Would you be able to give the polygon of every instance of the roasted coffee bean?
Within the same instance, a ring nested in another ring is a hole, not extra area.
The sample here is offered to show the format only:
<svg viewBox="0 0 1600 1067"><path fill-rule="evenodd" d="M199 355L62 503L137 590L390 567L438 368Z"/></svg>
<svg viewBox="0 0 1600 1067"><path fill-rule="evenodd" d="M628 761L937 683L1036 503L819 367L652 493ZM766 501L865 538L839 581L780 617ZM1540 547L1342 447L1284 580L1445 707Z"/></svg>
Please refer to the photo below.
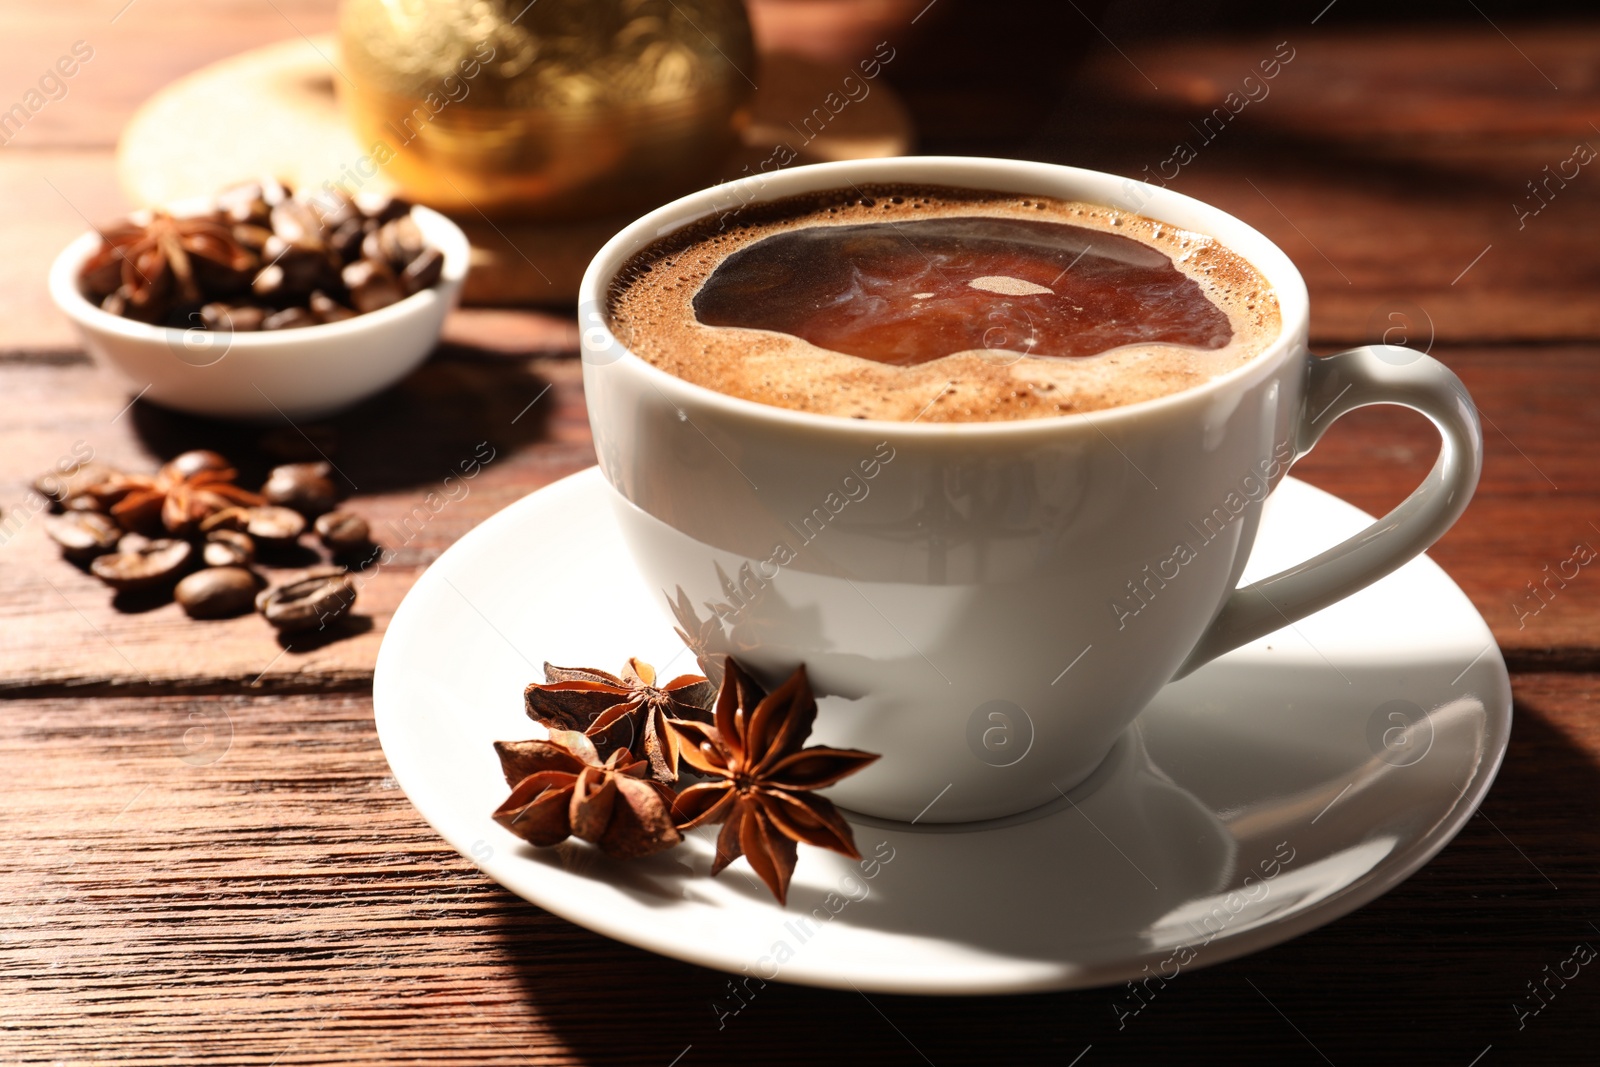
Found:
<svg viewBox="0 0 1600 1067"><path fill-rule="evenodd" d="M313 291L308 299L309 309L319 322L326 323L346 320L357 316L355 311L339 303L322 291Z"/></svg>
<svg viewBox="0 0 1600 1067"><path fill-rule="evenodd" d="M112 468L93 462L87 462L63 472L58 469L45 472L32 480L31 486L35 491L56 505L65 505L69 499L93 493L97 498L96 505L86 510L102 510L98 499L101 495L113 491L113 487L125 481L124 475Z"/></svg>
<svg viewBox="0 0 1600 1067"><path fill-rule="evenodd" d="M208 568L188 575L178 582L173 597L190 617L200 619L224 618L252 611L260 583L253 572L241 566L222 566Z"/></svg>
<svg viewBox="0 0 1600 1067"><path fill-rule="evenodd" d="M336 280L333 267L321 242L287 241L275 235L267 241L262 251L262 257L276 272L263 267L253 287L257 296L280 299L286 296L302 297L317 288L329 288Z"/></svg>
<svg viewBox="0 0 1600 1067"><path fill-rule="evenodd" d="M92 573L114 589L120 592L154 589L172 584L188 567L192 554L191 546L185 541L164 539L151 541L130 550L127 546L128 538L124 538L116 553L98 556L90 565Z"/></svg>
<svg viewBox="0 0 1600 1067"><path fill-rule="evenodd" d="M239 267L221 263L199 256L189 257L194 284L205 298L242 296L250 292L252 280L262 261L250 250L242 248ZM191 310L193 304L181 304L173 308L171 325L182 328L192 325Z"/></svg>
<svg viewBox="0 0 1600 1067"><path fill-rule="evenodd" d="M283 465L273 468L261 489L261 494L270 504L294 509L310 519L332 509L337 502L338 492L334 483L330 480L331 468L326 462L307 462Z"/></svg>
<svg viewBox="0 0 1600 1067"><path fill-rule="evenodd" d="M201 307L199 313L202 325L207 329L238 332L253 332L262 328L262 323L266 313L262 308L245 305L230 305L222 303L211 303Z"/></svg>
<svg viewBox="0 0 1600 1067"><path fill-rule="evenodd" d="M322 226L310 204L299 199L291 199L274 206L271 211L270 222L273 234L287 242L312 246L318 249L322 247ZM273 258L269 251L268 258Z"/></svg>
<svg viewBox="0 0 1600 1067"><path fill-rule="evenodd" d="M263 226L268 226L271 208L287 199L291 194L289 188L275 179L267 178L259 181L251 181L238 184L223 190L216 198L221 214L231 221L250 223Z"/></svg>
<svg viewBox="0 0 1600 1067"><path fill-rule="evenodd" d="M400 276L401 288L409 295L430 288L438 282L441 276L444 263L443 254L437 249L429 247L425 249L405 267Z"/></svg>
<svg viewBox="0 0 1600 1067"><path fill-rule="evenodd" d="M407 200L380 194L355 197L330 186L297 198L283 184L269 179L232 186L218 194L204 219L225 229L210 235L222 251L166 264L175 252L163 244L152 252L151 262L163 268L161 285L124 285L125 261L106 244L79 269L79 287L86 297L111 313L146 323L190 329L197 320L203 328L239 332L280 329L340 321L382 308L438 283L443 267L443 253L428 246ZM185 262L196 292L180 291L168 279L185 274ZM158 238L157 227L130 220L126 226L141 226Z"/></svg>
<svg viewBox="0 0 1600 1067"><path fill-rule="evenodd" d="M130 532L123 535L117 543L117 551L123 553L135 553L145 551L152 542L151 538L143 534L135 532Z"/></svg>
<svg viewBox="0 0 1600 1067"><path fill-rule="evenodd" d="M356 599L356 588L344 568L318 568L258 594L254 603L270 624L282 632L293 632L324 628L347 615Z"/></svg>
<svg viewBox="0 0 1600 1067"><path fill-rule="evenodd" d="M399 301L403 295L393 274L384 263L366 259L362 259L343 267L342 279L346 288L350 291L352 302L358 311L365 313L378 310Z"/></svg>
<svg viewBox="0 0 1600 1067"><path fill-rule="evenodd" d="M353 200L342 188L325 186L323 190L311 194L307 202L318 220L322 232L326 234L336 230L349 221L361 221L362 213Z"/></svg>
<svg viewBox="0 0 1600 1067"><path fill-rule="evenodd" d="M233 474L233 466L226 458L214 451L201 449L183 452L169 460L161 469L161 474L173 480L187 479L203 472L215 472L231 478Z"/></svg>
<svg viewBox="0 0 1600 1067"><path fill-rule="evenodd" d="M340 224L330 235L328 241L329 245L339 257L342 263L348 263L359 255L363 239L368 231L369 220L359 217L353 217Z"/></svg>
<svg viewBox="0 0 1600 1067"><path fill-rule="evenodd" d="M294 542L304 531L306 523L300 513L287 507L269 505L246 509L246 517L243 529L262 547L280 547Z"/></svg>
<svg viewBox="0 0 1600 1067"><path fill-rule="evenodd" d="M253 539L242 531L227 529L216 529L208 532L202 552L204 564L209 567L236 566L247 565L255 560L255 545Z"/></svg>
<svg viewBox="0 0 1600 1067"><path fill-rule="evenodd" d="M269 240L274 236L272 231L269 227L247 223L236 223L230 228L234 238L243 246L259 255Z"/></svg>
<svg viewBox="0 0 1600 1067"><path fill-rule="evenodd" d="M98 257L85 267L79 278L80 290L87 299L99 303L117 291L122 283L122 267L124 260L121 255L110 255L102 258Z"/></svg>
<svg viewBox="0 0 1600 1067"><path fill-rule="evenodd" d="M96 512L69 512L61 515L46 516L45 531L60 547L63 557L74 562L84 562L115 550L123 532L109 516Z"/></svg>
<svg viewBox="0 0 1600 1067"><path fill-rule="evenodd" d="M421 253L426 245L421 233L411 216L407 214L384 224L364 241L362 247L363 255L369 259L381 259L396 271L401 270Z"/></svg>
<svg viewBox="0 0 1600 1067"><path fill-rule="evenodd" d="M233 506L214 512L200 521L199 527L200 533L207 534L217 530L243 531L248 524L251 509L243 506Z"/></svg>
<svg viewBox="0 0 1600 1067"><path fill-rule="evenodd" d="M307 308L292 306L268 315L262 320L261 331L268 331L297 328L316 325L318 320Z"/></svg>
<svg viewBox="0 0 1600 1067"><path fill-rule="evenodd" d="M315 531L325 546L337 556L357 552L370 544L370 527L365 519L351 512L337 511L321 515L314 524Z"/></svg>
<svg viewBox="0 0 1600 1067"><path fill-rule="evenodd" d="M382 193L365 193L356 195L357 206L371 219L380 224L386 223L410 214L413 205L404 198Z"/></svg>
<svg viewBox="0 0 1600 1067"><path fill-rule="evenodd" d="M270 205L266 202L262 185L257 182L246 182L225 189L215 197L219 212L225 221L237 224L263 226L269 221Z"/></svg>

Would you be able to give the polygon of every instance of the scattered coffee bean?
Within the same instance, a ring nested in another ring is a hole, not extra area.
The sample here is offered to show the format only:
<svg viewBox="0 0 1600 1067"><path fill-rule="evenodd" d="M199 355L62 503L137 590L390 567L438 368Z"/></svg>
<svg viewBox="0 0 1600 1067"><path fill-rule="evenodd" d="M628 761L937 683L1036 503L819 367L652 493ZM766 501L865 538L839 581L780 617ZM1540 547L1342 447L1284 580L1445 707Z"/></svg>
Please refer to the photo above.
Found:
<svg viewBox="0 0 1600 1067"><path fill-rule="evenodd" d="M220 528L208 532L202 552L203 560L207 567L242 566L252 563L255 558L255 541L246 533L236 530Z"/></svg>
<svg viewBox="0 0 1600 1067"><path fill-rule="evenodd" d="M63 557L74 562L85 562L116 549L123 532L108 515L92 512L72 512L46 517L45 531L60 547Z"/></svg>
<svg viewBox="0 0 1600 1067"><path fill-rule="evenodd" d="M199 532L209 535L212 531L224 530L243 531L248 524L251 508L239 506L226 508L213 513L200 521Z"/></svg>
<svg viewBox="0 0 1600 1067"><path fill-rule="evenodd" d="M252 611L259 586L257 575L242 566L221 566L204 569L188 575L178 582L174 592L174 598L189 616L199 619L213 619L233 616Z"/></svg>
<svg viewBox="0 0 1600 1067"><path fill-rule="evenodd" d="M270 505L247 509L243 529L250 536L262 547L282 547L294 542L305 531L306 521L300 513L287 507Z"/></svg>
<svg viewBox="0 0 1600 1067"><path fill-rule="evenodd" d="M125 592L158 588L172 583L185 571L192 556L191 546L185 541L164 539L149 541L130 550L127 546L128 538L124 538L116 553L98 556L91 564L92 573L118 592Z"/></svg>
<svg viewBox="0 0 1600 1067"><path fill-rule="evenodd" d="M144 551L152 542L151 538L143 534L135 532L128 532L118 542L116 551L123 553L134 553Z"/></svg>
<svg viewBox="0 0 1600 1067"><path fill-rule="evenodd" d="M331 468L327 462L306 462L278 466L272 470L262 487L261 494L271 505L292 508L308 518L313 518L331 510L337 502L338 490L330 478Z"/></svg>
<svg viewBox="0 0 1600 1067"><path fill-rule="evenodd" d="M323 568L315 569L289 581L261 592L256 598L256 606L270 624L281 632L296 632L323 628L343 618L351 610L357 591L344 568Z"/></svg>
<svg viewBox="0 0 1600 1067"><path fill-rule="evenodd" d="M115 484L124 482L124 476L119 472L102 464L87 462L63 473L56 469L42 474L32 481L31 486L34 490L57 506L65 506L70 499L94 492L103 492ZM102 510L98 502L94 506L78 508L74 510Z"/></svg>
<svg viewBox="0 0 1600 1067"><path fill-rule="evenodd" d="M225 473L230 481L233 474L233 468L230 462L218 453L210 450L190 450L175 456L163 466L160 473L175 481L191 478L203 472Z"/></svg>
<svg viewBox="0 0 1600 1067"><path fill-rule="evenodd" d="M351 512L337 511L321 515L315 522L315 531L325 546L337 556L357 552L370 544L370 527L365 519Z"/></svg>

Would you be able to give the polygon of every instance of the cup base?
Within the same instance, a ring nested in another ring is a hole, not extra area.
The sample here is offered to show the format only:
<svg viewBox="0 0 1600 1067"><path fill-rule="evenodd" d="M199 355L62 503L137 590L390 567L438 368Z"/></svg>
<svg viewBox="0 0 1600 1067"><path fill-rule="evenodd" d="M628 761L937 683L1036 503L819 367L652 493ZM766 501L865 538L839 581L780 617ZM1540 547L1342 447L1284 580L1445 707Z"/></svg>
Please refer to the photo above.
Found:
<svg viewBox="0 0 1600 1067"><path fill-rule="evenodd" d="M1012 814L964 821L937 822L909 821L870 815L842 805L836 805L850 823L879 829L913 833L961 833L980 832L1020 825L1044 818L1076 805L1094 793L1117 773L1117 769L1127 763L1136 747L1131 726L1122 732L1100 760L1070 786L1057 785L1060 795L1035 806Z"/></svg>

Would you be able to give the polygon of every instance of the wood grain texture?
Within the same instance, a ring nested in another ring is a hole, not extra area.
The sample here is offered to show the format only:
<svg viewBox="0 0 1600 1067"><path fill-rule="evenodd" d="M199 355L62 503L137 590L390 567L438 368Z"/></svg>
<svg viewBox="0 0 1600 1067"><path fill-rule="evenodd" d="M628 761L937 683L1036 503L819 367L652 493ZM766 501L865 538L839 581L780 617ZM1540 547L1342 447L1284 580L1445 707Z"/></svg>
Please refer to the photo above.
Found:
<svg viewBox="0 0 1600 1067"><path fill-rule="evenodd" d="M326 423L301 427L314 433L333 432L339 444L329 450L347 506L368 517L375 539L393 555L362 572L352 625L338 634L283 642L254 615L200 625L173 604L118 603L97 579L63 561L45 533L38 496L27 483L77 448L92 448L96 459L125 469L151 471L165 458L190 447L214 447L240 465L245 483L258 485L271 461L257 444L266 430L302 441L293 425L243 427L178 415L140 402L130 407L127 387L85 361L65 366L0 362L0 381L12 413L0 426L0 534L0 615L7 639L0 643L0 689L133 685L179 687L245 682L261 687L367 684L387 619L422 569L471 527L533 489L594 463L577 362L566 357L435 359L389 392ZM317 561L309 548L272 573ZM524 320L520 334L536 341L541 331Z"/></svg>
<svg viewBox="0 0 1600 1067"><path fill-rule="evenodd" d="M354 508L368 516L379 540L397 554L362 583L357 622L365 631L285 651L268 627L253 617L201 624L188 619L173 605L122 612L99 581L62 562L37 517L27 482L83 441L103 461L145 471L185 447L217 447L259 480L269 462L258 446L260 431L177 416L141 402L126 411L127 389L89 364L0 363L0 388L16 402L15 415L0 427L0 502L9 536L0 548L0 619L28 620L0 649L0 689L123 685L200 686L254 679L262 686L358 685L367 682L387 618L423 567L470 528L525 493L594 462L576 360L547 355L523 358L453 343L446 358L437 358L390 392L326 424L341 441L334 456ZM1600 666L1600 579L1584 566L1568 581L1559 574L1577 546L1600 543L1600 474L1581 445L1600 423L1600 364L1584 346L1434 349L1471 389L1485 418L1486 469L1473 505L1431 553L1474 600L1514 665ZM1424 477L1437 451L1437 437L1420 417L1394 409L1373 409L1346 417L1295 473L1376 514L1394 505ZM468 317L455 336L486 344L496 332L506 346L561 343L566 331L537 316L500 314L473 328ZM459 479L459 464L473 459L485 442L495 457L474 480ZM188 644L203 635L208 652L197 661Z"/></svg>
<svg viewBox="0 0 1600 1067"><path fill-rule="evenodd" d="M129 391L87 362L44 298L43 270L71 236L121 210L111 151L126 116L159 85L246 47L331 27L332 0L184 4L176 0L57 0L0 15L0 110L17 100L75 39L91 42L97 56L0 151L0 530L0 797L8 847L0 852L0 1063L457 1064L1143 1064L1201 1059L1280 1063L1572 1064L1593 1061L1600 1036L1600 978L1588 967L1520 1027L1514 1006L1581 941L1600 945L1600 580L1587 567L1563 586L1543 584L1578 543L1600 543L1600 479L1591 460L1600 419L1599 175L1587 166L1526 220L1527 184L1600 135L1599 23L1461 22L1448 27L1339 27L1339 14L1274 33L1141 41L1092 0L1053 8L1025 40L910 34L886 76L907 94L927 150L1033 157L1139 175L1187 140L1198 147L1170 186L1233 211L1281 243L1307 275L1319 351L1384 337L1425 344L1465 379L1485 418L1487 464L1474 505L1432 553L1484 613L1515 671L1516 721L1504 769L1480 813L1433 863L1369 908L1275 949L1180 977L1119 1030L1112 991L986 999L871 997L773 985L718 1027L724 976L636 951L561 921L503 891L440 841L396 788L375 738L367 686L384 623L419 571L465 531L510 501L593 461L567 316L487 311L453 317L440 355L399 387L333 422L354 499L398 556L361 590L362 629L336 642L285 651L257 618L192 624L170 605L131 615L114 610L103 586L56 558L33 516L25 481L83 440L103 459L140 467L197 444L223 448L261 475L260 433L127 405ZM1344 419L1296 473L1372 512L1394 505L1428 469L1437 441L1417 417L1375 408ZM1296 58L1214 138L1194 129L1285 39ZM427 498L485 440L497 458L437 512ZM934 30L959 0L943 0L918 30ZM1038 99L1047 63L1063 82Z"/></svg>
<svg viewBox="0 0 1600 1067"><path fill-rule="evenodd" d="M1574 162L1535 197L1526 183L1544 181L1583 144L1600 153L1600 89L1591 60L1600 27L1518 25L1510 41L1486 23L1457 25L1392 28L1286 27L1248 37L1176 40L1096 54L1070 83L1067 105L1029 143L1029 155L1155 181L1228 210L1263 231L1292 257L1312 288L1312 338L1329 342L1374 341L1395 324L1390 312L1409 311L1414 332L1460 342L1590 339L1600 334L1600 305L1590 297L1600 280L1600 262L1588 237L1600 222L1600 175Z"/></svg>
<svg viewBox="0 0 1600 1067"><path fill-rule="evenodd" d="M1498 1063L1579 1063L1600 1036L1600 976L1584 971L1519 1031L1511 1005L1579 942L1600 942L1589 921L1600 912L1597 677L1568 674L1520 676L1513 745L1492 796L1452 845L1407 883L1362 911L1282 946L1210 969L1186 971L1119 1030L1115 989L1010 998L908 998L768 986L720 1025L713 1000L732 1005L723 975L631 949L561 921L503 891L438 840L395 786L376 741L368 699L354 694L126 698L9 700L0 705L0 797L11 838L0 864L0 983L6 1005L0 1056L6 1063L348 1063L601 1064L822 1063L924 1064L1068 1063L1090 1044L1094 1063L1149 1063L1176 1048L1228 1048L1247 1062L1320 1063L1307 1039L1333 1063L1467 1062L1492 1043Z"/></svg>

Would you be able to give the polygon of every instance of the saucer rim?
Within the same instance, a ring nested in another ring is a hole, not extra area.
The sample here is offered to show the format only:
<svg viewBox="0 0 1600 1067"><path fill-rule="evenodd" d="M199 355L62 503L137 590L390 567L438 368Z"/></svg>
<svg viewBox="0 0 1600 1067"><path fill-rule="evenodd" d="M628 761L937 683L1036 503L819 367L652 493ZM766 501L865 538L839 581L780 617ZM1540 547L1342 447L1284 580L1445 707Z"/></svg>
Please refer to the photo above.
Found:
<svg viewBox="0 0 1600 1067"><path fill-rule="evenodd" d="M526 521L525 514L560 507L568 497L582 498L604 475L593 465L533 491L490 516L442 553L418 579L396 610L379 649L373 680L374 719L381 745L396 782L425 821L460 854L507 891L575 925L622 943L693 965L739 975L749 963L715 945L699 946L675 937L665 922L645 929L602 912L585 911L557 893L548 901L516 887L526 883L526 850L505 850L479 860L470 828L442 824L430 811L447 810L429 803L436 786L426 775L425 761L406 742L395 689L403 687L404 668L398 649L411 630L426 634L426 619L412 622L417 606L444 574L444 564L474 555L478 544ZM1302 911L1220 934L1205 944L1187 969L1213 966L1288 941L1352 913L1403 883L1441 852L1473 816L1495 780L1508 748L1512 716L1510 679L1501 651L1480 611L1466 601L1487 646L1464 674L1483 701L1484 758L1449 810L1432 827L1352 881ZM969 981L946 972L857 975L792 964L775 980L809 987L915 995L1013 995L1111 986L1143 974L1142 969L1170 957L1170 945L1094 963L1076 964L1066 961L1026 961L1056 967L1043 973L1031 965L1011 979L989 975ZM1359 508L1300 479L1284 478L1299 487L1372 520ZM1453 591L1462 591L1427 554L1417 558Z"/></svg>

